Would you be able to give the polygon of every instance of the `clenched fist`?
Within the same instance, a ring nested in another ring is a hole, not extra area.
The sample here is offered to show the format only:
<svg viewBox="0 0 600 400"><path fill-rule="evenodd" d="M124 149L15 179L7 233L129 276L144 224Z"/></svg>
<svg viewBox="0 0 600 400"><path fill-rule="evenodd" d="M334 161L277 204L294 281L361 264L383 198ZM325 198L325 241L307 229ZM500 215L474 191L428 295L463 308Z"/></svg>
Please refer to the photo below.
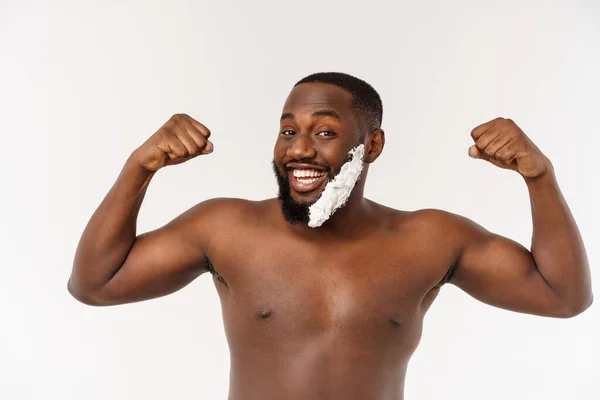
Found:
<svg viewBox="0 0 600 400"><path fill-rule="evenodd" d="M550 161L519 127L511 119L498 118L480 125L472 130L471 135L476 145L469 147L469 154L472 158L483 159L501 168L517 171L525 178L534 178L542 175L552 168Z"/></svg>
<svg viewBox="0 0 600 400"><path fill-rule="evenodd" d="M189 160L201 154L210 154L213 150L213 144L208 140L211 131L202 124L185 114L175 114L155 133L132 154L133 158L141 166L149 171L156 171L165 166L179 164Z"/></svg>

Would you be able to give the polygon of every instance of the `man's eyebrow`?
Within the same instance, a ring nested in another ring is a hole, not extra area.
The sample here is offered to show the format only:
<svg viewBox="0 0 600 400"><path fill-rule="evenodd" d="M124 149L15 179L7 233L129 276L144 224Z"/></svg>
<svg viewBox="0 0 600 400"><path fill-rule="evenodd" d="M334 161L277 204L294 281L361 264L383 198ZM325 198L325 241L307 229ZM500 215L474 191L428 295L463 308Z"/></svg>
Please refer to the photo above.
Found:
<svg viewBox="0 0 600 400"><path fill-rule="evenodd" d="M294 114L290 113L283 113L281 116L280 121L284 121L283 120L288 118L291 119L295 119L295 118Z"/></svg>
<svg viewBox="0 0 600 400"><path fill-rule="evenodd" d="M336 112L332 110L319 110L311 114L311 117L316 117L327 116L335 118L341 121L341 116ZM294 114L290 113L283 113L280 119L281 121L288 118L292 119L296 119L295 118Z"/></svg>
<svg viewBox="0 0 600 400"><path fill-rule="evenodd" d="M341 120L341 119L340 115L336 112L332 110L321 110L314 112L312 115L312 117L324 116L328 116Z"/></svg>

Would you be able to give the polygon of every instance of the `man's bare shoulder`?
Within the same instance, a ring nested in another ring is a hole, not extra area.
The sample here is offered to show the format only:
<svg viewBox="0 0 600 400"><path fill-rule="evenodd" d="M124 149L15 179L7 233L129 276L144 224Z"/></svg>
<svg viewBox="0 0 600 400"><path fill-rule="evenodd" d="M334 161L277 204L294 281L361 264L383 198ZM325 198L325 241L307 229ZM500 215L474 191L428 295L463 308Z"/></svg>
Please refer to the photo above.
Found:
<svg viewBox="0 0 600 400"><path fill-rule="evenodd" d="M378 208L389 223L388 231L396 244L395 248L400 256L404 258L409 254L416 255L419 259L419 265L424 265L428 268L418 268L424 279L425 285L428 289L436 289L448 281L452 273L455 262L466 242L465 235L461 234L464 228L466 218L445 210L431 208L403 211L387 207Z"/></svg>
<svg viewBox="0 0 600 400"><path fill-rule="evenodd" d="M479 225L467 217L445 210L433 208L425 208L408 212L404 219L400 220L401 223L424 232L428 235L434 237L439 235L447 240L457 241L461 243L470 240L475 239L488 232Z"/></svg>
<svg viewBox="0 0 600 400"><path fill-rule="evenodd" d="M218 197L220 198L213 198L205 200L197 204L194 208L207 214L218 214L224 212L242 212L242 213L252 206L252 201L246 199L238 198Z"/></svg>
<svg viewBox="0 0 600 400"><path fill-rule="evenodd" d="M468 224L469 219L454 213L440 209L432 208L428 208L413 210L400 210L373 202L371 202L377 211L376 214L380 216L393 231L402 232L410 231L411 232L425 232L429 234L433 234L437 232L446 234L458 229L459 231L464 224Z"/></svg>
<svg viewBox="0 0 600 400"><path fill-rule="evenodd" d="M453 214L443 210L430 208L414 210L400 210L371 201L369 202L376 211L376 215L377 215L390 224L389 228L396 229L400 229L412 227L425 227L437 223L448 223L454 219Z"/></svg>
<svg viewBox="0 0 600 400"><path fill-rule="evenodd" d="M186 212L192 219L205 221L207 223L226 223L231 222L240 223L259 220L264 217L272 207L272 200L266 200L256 201L239 198L228 198L222 197L205 200L199 203Z"/></svg>

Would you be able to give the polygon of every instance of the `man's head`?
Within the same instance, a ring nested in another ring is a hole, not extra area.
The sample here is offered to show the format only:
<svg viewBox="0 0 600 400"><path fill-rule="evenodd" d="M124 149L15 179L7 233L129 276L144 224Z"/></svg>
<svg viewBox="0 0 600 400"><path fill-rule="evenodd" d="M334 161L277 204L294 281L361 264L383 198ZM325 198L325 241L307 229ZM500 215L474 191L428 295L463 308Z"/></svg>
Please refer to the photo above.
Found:
<svg viewBox="0 0 600 400"><path fill-rule="evenodd" d="M384 134L381 129L382 113L382 104L379 95L368 83L349 75L340 73L317 73L302 79L294 86L283 107L278 138L275 144L273 166L279 186L279 197L285 219L293 223L308 223L308 208L319 199L326 185L337 175L348 158L349 152L360 144L364 145L364 162L368 164L374 161L381 153L384 143ZM366 165L354 191L362 191L367 170Z"/></svg>

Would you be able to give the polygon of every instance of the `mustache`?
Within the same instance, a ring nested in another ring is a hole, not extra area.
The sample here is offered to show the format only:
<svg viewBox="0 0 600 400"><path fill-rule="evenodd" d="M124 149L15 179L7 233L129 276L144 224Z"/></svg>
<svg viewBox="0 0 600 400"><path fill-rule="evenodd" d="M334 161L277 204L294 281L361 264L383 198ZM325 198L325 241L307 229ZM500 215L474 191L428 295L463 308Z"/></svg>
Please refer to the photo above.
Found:
<svg viewBox="0 0 600 400"><path fill-rule="evenodd" d="M283 169L286 170L290 169L287 165L293 163L303 164L320 167L324 169L327 172L331 172L331 167L327 165L322 163L314 162L313 160L301 159L295 160L297 159L292 159L283 164L282 165Z"/></svg>

